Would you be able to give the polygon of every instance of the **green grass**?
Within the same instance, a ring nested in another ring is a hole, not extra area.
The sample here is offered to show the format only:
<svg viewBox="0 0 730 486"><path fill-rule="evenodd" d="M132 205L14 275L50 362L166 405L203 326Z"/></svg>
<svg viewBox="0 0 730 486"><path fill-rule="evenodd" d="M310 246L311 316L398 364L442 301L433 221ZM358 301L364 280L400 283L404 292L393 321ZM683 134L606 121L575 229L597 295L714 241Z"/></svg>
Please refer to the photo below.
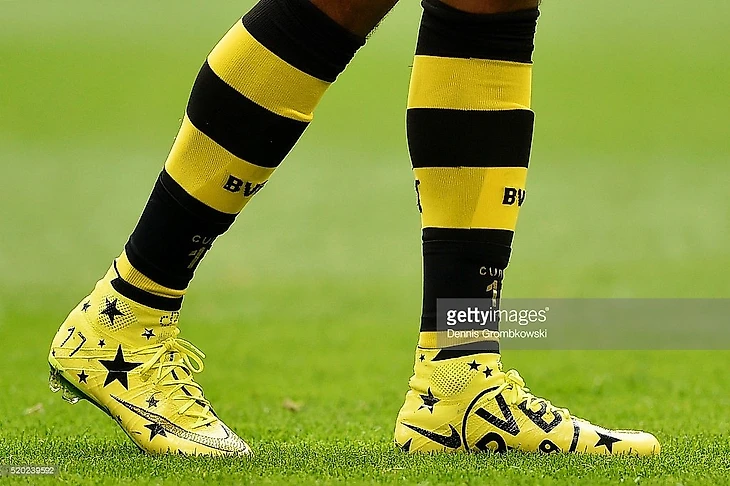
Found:
<svg viewBox="0 0 730 486"><path fill-rule="evenodd" d="M174 136L192 79L204 55L247 5L214 0L204 2L76 1L0 1L0 163L2 167L0 272L0 463L60 465L59 479L71 484L119 483L363 482L507 484L717 484L725 482L730 465L728 352L671 351L505 351L505 365L518 368L536 392L584 417L611 427L641 427L656 433L665 446L662 456L649 459L566 456L486 455L406 456L390 448L391 432L411 369L420 301L419 225L403 131L405 98L418 15L415 1L399 6L326 97L310 130L275 177L205 260L187 298L182 324L185 336L209 354L201 380L221 416L253 445L257 456L247 461L147 457L139 453L112 421L86 403L71 407L47 391L46 347L61 320L116 256L134 224ZM539 117L529 187L505 291L512 297L730 297L730 261L729 140L726 134L730 67L723 61L730 36L730 4L717 0L688 7L678 0L593 2L545 0L536 56L534 105ZM288 398L305 405L297 414L282 406Z"/></svg>

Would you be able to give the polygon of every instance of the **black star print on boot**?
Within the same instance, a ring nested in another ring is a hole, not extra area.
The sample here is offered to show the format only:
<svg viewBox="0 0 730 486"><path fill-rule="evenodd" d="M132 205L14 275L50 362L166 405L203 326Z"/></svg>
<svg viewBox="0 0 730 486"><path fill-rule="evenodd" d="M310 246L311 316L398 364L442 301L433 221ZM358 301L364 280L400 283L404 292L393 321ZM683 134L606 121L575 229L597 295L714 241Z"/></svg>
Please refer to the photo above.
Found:
<svg viewBox="0 0 730 486"><path fill-rule="evenodd" d="M128 389L128 378L127 373L141 365L142 363L125 362L121 345L119 345L114 360L98 360L108 371L108 373L103 386L105 387L115 381L117 381L126 389Z"/></svg>
<svg viewBox="0 0 730 486"><path fill-rule="evenodd" d="M99 313L102 315L106 315L109 319L112 325L114 324L115 317L120 316L125 316L117 307L118 299L115 298L111 301L105 298L105 308Z"/></svg>

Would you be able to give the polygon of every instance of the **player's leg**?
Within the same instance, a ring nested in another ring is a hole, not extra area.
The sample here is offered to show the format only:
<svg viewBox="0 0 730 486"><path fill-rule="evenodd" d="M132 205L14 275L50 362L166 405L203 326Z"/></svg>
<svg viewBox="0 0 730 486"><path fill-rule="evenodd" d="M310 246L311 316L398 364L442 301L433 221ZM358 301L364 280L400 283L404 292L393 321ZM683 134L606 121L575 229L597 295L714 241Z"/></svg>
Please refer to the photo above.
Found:
<svg viewBox="0 0 730 486"><path fill-rule="evenodd" d="M393 7L399 0L311 0L313 4L328 15L333 20L350 31L364 37L369 34Z"/></svg>
<svg viewBox="0 0 730 486"><path fill-rule="evenodd" d="M262 0L228 32L208 56L194 84L182 126L141 217L119 257L93 291L73 309L53 340L49 360L52 369L51 386L55 392L64 387L64 397L73 402L86 397L115 419L140 448L149 452L223 455L248 453L250 448L218 419L193 376L202 369L201 354L194 346L178 338L178 321L182 300L197 267L218 236L224 233L251 198L258 193L307 127L317 102L365 41L365 35L394 1L367 0L375 14L365 17L366 22L354 23L346 11L340 12L342 20L358 27L351 32L307 0ZM341 4L366 5L361 0L317 1L322 8Z"/></svg>
<svg viewBox="0 0 730 486"><path fill-rule="evenodd" d="M508 264L518 213L525 198L525 183L530 155L534 115L530 108L533 42L538 17L537 0L423 0L424 9L410 87L407 118L408 138L422 215L424 280L423 312L413 377L396 425L395 442L408 451L465 450L505 450L512 447L524 451L651 454L659 452L659 444L651 434L609 431L583 421L531 394L516 370L502 371L498 339L483 332L484 327L475 322L460 339L451 337L437 325L437 300L450 298L485 299L493 306L499 303L504 272ZM491 322L487 329L497 331L499 322Z"/></svg>

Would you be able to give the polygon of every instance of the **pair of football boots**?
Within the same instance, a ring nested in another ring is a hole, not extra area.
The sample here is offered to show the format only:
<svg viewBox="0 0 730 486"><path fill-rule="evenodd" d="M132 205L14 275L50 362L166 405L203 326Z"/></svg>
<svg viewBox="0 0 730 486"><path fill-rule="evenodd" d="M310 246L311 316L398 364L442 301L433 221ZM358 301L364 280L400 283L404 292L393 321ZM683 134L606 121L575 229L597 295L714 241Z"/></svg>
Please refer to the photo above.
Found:
<svg viewBox="0 0 730 486"><path fill-rule="evenodd" d="M49 357L51 369L50 386L54 392L63 390L63 398L72 403L86 399L113 418L139 448L150 453L179 453L187 455L248 455L252 449L217 416L194 377L203 370L204 354L189 342L179 338L179 307L143 305L132 299L134 289L121 279L113 266L107 274L67 317L53 340ZM472 451L504 451L512 449L543 453L572 452L598 454L633 453L643 455L660 453L660 445L653 435L642 432L605 429L573 416L566 410L532 394L516 370L503 371L498 354L483 353L459 356L437 349L417 348L414 370L404 404L398 416L395 431L395 443L407 452Z"/></svg>

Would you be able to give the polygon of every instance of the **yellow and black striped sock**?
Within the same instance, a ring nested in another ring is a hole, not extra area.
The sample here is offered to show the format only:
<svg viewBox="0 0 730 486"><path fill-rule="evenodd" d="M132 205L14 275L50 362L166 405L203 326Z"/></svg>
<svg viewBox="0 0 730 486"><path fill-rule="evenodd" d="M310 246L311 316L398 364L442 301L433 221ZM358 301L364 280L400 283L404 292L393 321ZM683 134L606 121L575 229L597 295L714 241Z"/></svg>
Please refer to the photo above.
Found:
<svg viewBox="0 0 730 486"><path fill-rule="evenodd" d="M142 215L115 266L122 281L120 286L135 294L180 300L202 258L218 236L225 232L249 200L261 190L312 120L314 108L329 86L345 68L364 41L337 24L307 0L262 0L230 30L209 55L195 82L179 134Z"/></svg>
<svg viewBox="0 0 730 486"><path fill-rule="evenodd" d="M530 109L532 58L538 9L496 14L471 14L454 9L437 0L423 0L424 9L410 87L407 118L408 139L422 218L424 281L423 305L419 345L428 348L442 347L442 333L437 333L437 300L448 298L475 298L499 301L504 270L507 266L519 210L525 198L525 184L531 148L534 114ZM461 354L471 354L474 349L499 353L499 342L495 339L465 347ZM459 349L449 349L449 356L459 355Z"/></svg>

